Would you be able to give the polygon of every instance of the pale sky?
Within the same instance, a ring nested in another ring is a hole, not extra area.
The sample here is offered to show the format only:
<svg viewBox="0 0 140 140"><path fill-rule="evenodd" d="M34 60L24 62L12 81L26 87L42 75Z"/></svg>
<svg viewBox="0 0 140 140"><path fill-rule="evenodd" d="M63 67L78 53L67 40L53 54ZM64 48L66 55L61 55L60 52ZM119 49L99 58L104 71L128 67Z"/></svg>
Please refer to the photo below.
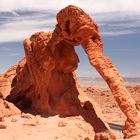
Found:
<svg viewBox="0 0 140 140"><path fill-rule="evenodd" d="M10 11L20 9L49 9L58 10L70 4L76 5L84 9L88 12L108 12L119 11L136 12L140 12L140 1L138 0L1 0L0 3L0 10L3 11L9 10Z"/></svg>

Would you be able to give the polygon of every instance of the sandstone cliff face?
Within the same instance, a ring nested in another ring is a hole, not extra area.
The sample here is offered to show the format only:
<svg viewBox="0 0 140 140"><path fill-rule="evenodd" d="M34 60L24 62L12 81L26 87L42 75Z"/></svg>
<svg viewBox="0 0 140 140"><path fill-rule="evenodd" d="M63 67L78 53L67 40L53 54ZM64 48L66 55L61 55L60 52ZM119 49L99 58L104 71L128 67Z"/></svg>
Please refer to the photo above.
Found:
<svg viewBox="0 0 140 140"><path fill-rule="evenodd" d="M55 57L51 54L49 46L47 44L52 34L48 33L40 32L33 35L30 39L26 39L24 43L25 47L25 51L26 59L21 60L17 68L16 82L11 92L10 99L21 107L27 105L27 104L34 110L41 113L46 112L51 114L55 114L70 115L78 113L77 107L81 104L78 100L78 93L72 71L74 71L77 67L78 57L75 52L73 47L65 43L61 44L63 46L58 46L58 50L55 51Z"/></svg>
<svg viewBox="0 0 140 140"><path fill-rule="evenodd" d="M16 70L16 74L12 81L11 89L10 94L7 98L7 100L13 102L17 106L22 109L29 109L33 112L43 113L47 113L49 115L53 115L58 114L62 116L73 115L81 115L88 122L93 126L95 133L95 140L111 139L115 139L114 135L110 131L109 127L103 120L102 114L100 109L96 103L87 98L84 93L81 89L76 79L75 71L78 65L79 59L74 49L74 45L79 45L81 44L88 56L90 62L92 66L94 66L108 84L113 94L121 109L127 117L124 133L126 137L130 137L134 135L138 135L140 130L140 114L135 104L135 101L131 97L127 90L126 91L125 85L121 77L118 73L116 68L112 64L109 58L103 55L103 44L99 32L98 27L86 13L81 9L77 7L73 6L68 6L60 11L57 15L57 22L58 22L54 31L49 33L41 32L36 33L32 35L29 39L25 39L24 44L25 53L25 57L19 63Z"/></svg>
<svg viewBox="0 0 140 140"><path fill-rule="evenodd" d="M0 75L0 98L1 98L5 99L9 94L11 89L11 85L12 81L15 82L13 80L16 74L16 70L17 66L16 65L12 67L4 73L5 74Z"/></svg>
<svg viewBox="0 0 140 140"><path fill-rule="evenodd" d="M13 82L15 81L14 78L16 74L16 70L17 66L16 65L12 67L3 74L0 77L0 117L3 117L1 118L8 116L14 115L16 114L20 114L21 111L12 103L9 102L5 100L6 98L10 93L11 89L11 84L13 80Z"/></svg>

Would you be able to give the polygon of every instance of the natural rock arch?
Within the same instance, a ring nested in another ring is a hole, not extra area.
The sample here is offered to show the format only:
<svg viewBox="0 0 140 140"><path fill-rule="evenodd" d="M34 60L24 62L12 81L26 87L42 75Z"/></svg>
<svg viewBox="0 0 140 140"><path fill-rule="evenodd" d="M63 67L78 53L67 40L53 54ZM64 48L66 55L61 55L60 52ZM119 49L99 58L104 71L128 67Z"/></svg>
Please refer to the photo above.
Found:
<svg viewBox="0 0 140 140"><path fill-rule="evenodd" d="M122 111L123 111L127 118L123 132L125 137L130 137L134 135L138 135L140 132L140 113L136 107L135 102L131 97L127 90L126 90L124 82L121 77L118 73L117 69L113 65L109 58L103 55L103 44L99 32L98 27L89 16L81 9L77 7L70 5L60 11L57 15L57 24L54 31L49 33L41 32L32 35L30 39L26 39L24 42L25 54L25 58L21 60L17 68L17 72L16 76L13 81L11 93L7 99L15 103L18 107L27 108L32 108L32 110L42 113L47 113L51 115L57 114L62 115L76 115L80 114L94 127L96 134L95 139L99 140L108 139L114 139L114 136L110 132L108 125L103 121L102 116L98 108L95 103L86 97L78 85L74 71L77 67L79 60L77 54L75 53L74 46L81 44L87 55L92 66L93 65L107 83L111 90Z"/></svg>

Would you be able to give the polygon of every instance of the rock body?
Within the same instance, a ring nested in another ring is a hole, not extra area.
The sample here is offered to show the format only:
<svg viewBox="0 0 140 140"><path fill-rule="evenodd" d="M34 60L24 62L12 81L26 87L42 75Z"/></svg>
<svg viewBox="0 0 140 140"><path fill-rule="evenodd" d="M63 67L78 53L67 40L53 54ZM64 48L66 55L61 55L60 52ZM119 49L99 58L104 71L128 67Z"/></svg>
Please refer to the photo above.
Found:
<svg viewBox="0 0 140 140"><path fill-rule="evenodd" d="M95 102L89 99L81 89L78 83L74 70L77 68L79 60L75 52L74 47L68 44L65 41L58 45L56 51L55 49L55 54L52 53L49 45L49 42L52 37L52 33L39 32L32 35L30 39L26 39L24 42L25 55L26 57L20 61L16 71L15 81L13 81L12 86L11 92L7 99L12 102L21 109L30 109L34 113L44 113L50 115L55 115L57 114L61 116L81 115L85 120L93 126L95 132L96 132L95 136L95 140L102 139L102 138L115 139L115 137L110 130L109 126L104 120L101 110Z"/></svg>
<svg viewBox="0 0 140 140"><path fill-rule="evenodd" d="M12 67L4 73L5 74L0 75L0 98L3 98L4 99L8 96L11 89L11 84L13 80L14 83L13 78L15 77L16 73L16 71L17 65L16 65Z"/></svg>
<svg viewBox="0 0 140 140"><path fill-rule="evenodd" d="M16 65L14 66L8 70L2 75L0 77L0 118L1 118L13 115L20 114L21 111L12 103L9 102L5 100L6 98L9 94L11 90L11 85L12 81L14 84L14 78L16 74L16 70L17 66Z"/></svg>
<svg viewBox="0 0 140 140"><path fill-rule="evenodd" d="M36 33L29 38L24 40L25 58L20 61L17 67L16 71L16 75L12 83L12 87L10 95L6 98L10 101L16 104L19 108L26 109L30 109L35 112L42 113L48 113L49 115L53 115L58 114L62 116L73 115L82 115L84 119L88 122L94 127L95 135L95 140L106 140L115 139L114 135L110 131L109 127L104 121L100 110L96 103L87 98L84 93L81 89L77 81L76 75L74 73L78 65L79 59L73 47L81 44L85 52L88 56L90 62L96 69L107 83L109 86L113 94L121 109L127 117L123 133L125 137L129 137L140 134L140 113L136 107L135 102L130 95L126 89L123 81L116 68L112 64L109 58L103 55L103 44L99 32L97 25L93 21L83 10L77 7L73 6L68 6L60 11L57 15L57 24L54 31L49 33L41 32Z"/></svg>

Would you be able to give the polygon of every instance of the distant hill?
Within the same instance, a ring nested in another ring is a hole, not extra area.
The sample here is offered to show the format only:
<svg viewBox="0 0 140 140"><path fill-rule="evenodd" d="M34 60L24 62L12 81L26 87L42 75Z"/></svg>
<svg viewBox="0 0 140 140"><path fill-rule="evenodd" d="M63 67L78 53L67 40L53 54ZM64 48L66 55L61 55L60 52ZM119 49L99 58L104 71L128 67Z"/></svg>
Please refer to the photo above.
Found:
<svg viewBox="0 0 140 140"><path fill-rule="evenodd" d="M104 80L100 77L94 77L96 78L92 77L78 77L79 81L82 86L92 85L100 87L107 87L107 85ZM140 85L140 77L123 77L124 81L125 81L126 85Z"/></svg>

